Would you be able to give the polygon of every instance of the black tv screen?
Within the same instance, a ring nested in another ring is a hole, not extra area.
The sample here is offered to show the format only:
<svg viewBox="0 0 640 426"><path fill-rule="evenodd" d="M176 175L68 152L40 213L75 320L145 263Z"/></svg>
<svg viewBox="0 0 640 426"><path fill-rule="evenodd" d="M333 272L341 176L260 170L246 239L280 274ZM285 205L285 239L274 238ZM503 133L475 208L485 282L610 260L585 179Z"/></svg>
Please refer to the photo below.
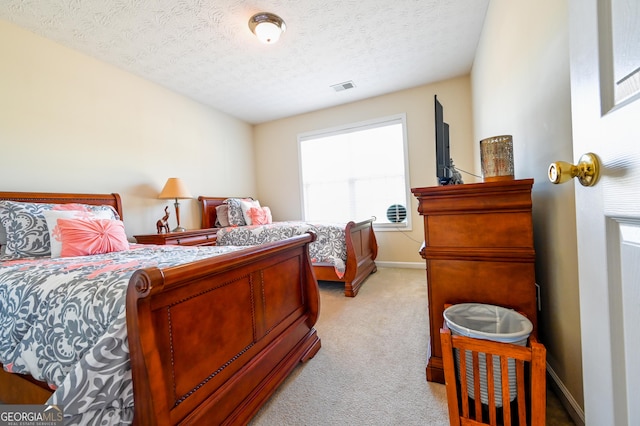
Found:
<svg viewBox="0 0 640 426"><path fill-rule="evenodd" d="M451 179L450 172L449 132L449 125L444 122L442 105L438 100L436 95L434 95L435 117L435 140L436 162L436 172L439 185L447 185Z"/></svg>

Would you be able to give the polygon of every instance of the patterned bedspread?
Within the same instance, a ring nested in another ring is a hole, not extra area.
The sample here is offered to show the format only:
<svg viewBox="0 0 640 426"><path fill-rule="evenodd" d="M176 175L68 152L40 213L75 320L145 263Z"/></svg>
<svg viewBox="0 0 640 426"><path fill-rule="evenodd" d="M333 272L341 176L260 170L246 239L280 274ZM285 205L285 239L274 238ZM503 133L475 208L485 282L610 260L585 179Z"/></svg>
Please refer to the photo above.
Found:
<svg viewBox="0 0 640 426"><path fill-rule="evenodd" d="M126 292L128 281L134 271L144 267L157 266L163 268L193 261L236 250L242 247L195 247L147 246L132 244L131 250L100 255L52 259L48 257L17 259L0 258L0 361L7 371L28 374L49 384L55 391L47 403L64 406L65 424L100 425L131 423L133 415L133 394L126 326Z"/></svg>
<svg viewBox="0 0 640 426"><path fill-rule="evenodd" d="M257 245L282 240L297 235L301 235L311 230L317 234L317 240L309 245L309 253L313 263L327 263L333 265L339 278L343 277L345 272L347 256L345 230L346 224L330 223L313 223L294 221L283 221L262 225L234 226L221 228L217 233L216 244L220 246L240 246Z"/></svg>

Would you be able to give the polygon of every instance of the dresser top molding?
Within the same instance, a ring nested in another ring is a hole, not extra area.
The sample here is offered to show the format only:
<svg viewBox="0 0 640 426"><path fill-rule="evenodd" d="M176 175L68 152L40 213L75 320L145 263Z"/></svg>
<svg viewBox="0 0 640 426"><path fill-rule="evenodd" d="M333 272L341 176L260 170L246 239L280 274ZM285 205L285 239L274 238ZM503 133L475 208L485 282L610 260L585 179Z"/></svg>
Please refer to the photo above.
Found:
<svg viewBox="0 0 640 426"><path fill-rule="evenodd" d="M454 185L423 187L410 189L419 202L418 211L422 215L435 213L446 214L455 214L460 212L505 211L530 211L532 207L531 192L534 179L521 179L519 180L510 180Z"/></svg>

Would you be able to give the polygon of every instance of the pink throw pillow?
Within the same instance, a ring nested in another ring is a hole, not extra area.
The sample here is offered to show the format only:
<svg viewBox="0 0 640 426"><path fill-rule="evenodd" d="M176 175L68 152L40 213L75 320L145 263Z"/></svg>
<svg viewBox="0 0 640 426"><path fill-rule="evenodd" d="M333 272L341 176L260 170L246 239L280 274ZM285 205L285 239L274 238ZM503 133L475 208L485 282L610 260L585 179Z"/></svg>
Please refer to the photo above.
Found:
<svg viewBox="0 0 640 426"><path fill-rule="evenodd" d="M260 209L261 206L258 200L248 199L240 199L239 202L244 220L246 225L253 225L252 217L248 210L255 209Z"/></svg>
<svg viewBox="0 0 640 426"><path fill-rule="evenodd" d="M272 223L272 217L271 212L269 207L253 207L247 210L248 215L251 219L252 225L262 225Z"/></svg>
<svg viewBox="0 0 640 426"><path fill-rule="evenodd" d="M43 212L49 232L50 238L51 258L61 257L62 244L59 230L57 224L57 219L80 219L84 220L105 219L115 220L112 213L108 210L92 212L88 210L82 210L78 211L72 210L52 210Z"/></svg>
<svg viewBox="0 0 640 426"><path fill-rule="evenodd" d="M68 203L66 204L58 204L54 206L52 210L61 211L65 211L69 210L76 211L81 211L88 212L89 210L86 205L73 203Z"/></svg>
<svg viewBox="0 0 640 426"><path fill-rule="evenodd" d="M98 219L91 220L73 219L58 219L58 228L60 239L62 244L61 257L81 256L107 253L129 249L129 244L125 232L123 222L118 220Z"/></svg>

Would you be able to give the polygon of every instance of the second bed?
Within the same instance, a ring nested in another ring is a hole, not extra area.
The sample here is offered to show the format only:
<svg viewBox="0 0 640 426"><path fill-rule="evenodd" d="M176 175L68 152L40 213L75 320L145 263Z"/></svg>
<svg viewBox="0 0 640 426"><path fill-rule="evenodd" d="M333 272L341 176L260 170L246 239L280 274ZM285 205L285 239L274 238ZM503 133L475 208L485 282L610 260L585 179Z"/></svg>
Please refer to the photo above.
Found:
<svg viewBox="0 0 640 426"><path fill-rule="evenodd" d="M317 280L343 282L345 297L355 297L368 276L376 271L377 243L373 227L374 218L358 222L352 221L345 223L323 223L292 221L263 224L240 225L240 221L229 224L218 217L219 206L231 207L229 214L233 221L233 205L236 200L246 200L246 198L219 197L199 196L202 213L202 228L220 228L217 235L217 245L254 245L278 240L310 231L316 232L317 240L309 246L313 269Z"/></svg>

